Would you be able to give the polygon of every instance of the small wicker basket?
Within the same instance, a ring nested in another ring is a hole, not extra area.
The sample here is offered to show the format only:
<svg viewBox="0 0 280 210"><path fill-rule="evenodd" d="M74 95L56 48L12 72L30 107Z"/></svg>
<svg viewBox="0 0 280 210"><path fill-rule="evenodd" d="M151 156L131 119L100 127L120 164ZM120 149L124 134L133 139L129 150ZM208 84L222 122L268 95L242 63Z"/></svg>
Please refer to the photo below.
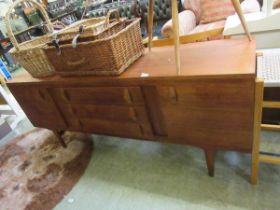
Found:
<svg viewBox="0 0 280 210"><path fill-rule="evenodd" d="M19 4L23 2L27 2L31 3L37 7L40 11L44 18L46 22L46 27L51 34L53 31L53 27L51 22L45 10L41 4L35 1L31 0L16 0L9 8L6 14L5 21L6 26L7 30L7 34L10 40L14 47L10 51L9 53L16 58L16 59L20 64L23 67L34 77L42 77L49 76L54 74L54 70L53 66L49 63L47 58L42 48L49 39L47 35L42 36L32 40L19 44L16 39L13 33L10 19L10 15L13 9Z"/></svg>
<svg viewBox="0 0 280 210"><path fill-rule="evenodd" d="M140 19L129 20L121 19L117 14L117 21L110 24L108 18L112 12L117 12L115 11L110 11L109 15L107 15L106 24L106 29L99 33L89 36L80 37L77 44L73 47L73 40L67 40L60 42L58 46L54 46L53 43L49 43L44 48L46 54L53 65L57 74L64 76L77 75L119 75L131 64L135 61L143 54L144 50L142 42L140 27Z"/></svg>

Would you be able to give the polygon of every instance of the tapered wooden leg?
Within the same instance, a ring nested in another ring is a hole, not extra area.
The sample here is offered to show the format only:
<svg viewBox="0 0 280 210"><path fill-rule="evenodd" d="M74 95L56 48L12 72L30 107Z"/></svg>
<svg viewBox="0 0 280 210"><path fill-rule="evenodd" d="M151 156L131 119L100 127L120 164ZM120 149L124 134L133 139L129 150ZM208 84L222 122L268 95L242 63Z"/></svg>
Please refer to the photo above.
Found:
<svg viewBox="0 0 280 210"><path fill-rule="evenodd" d="M207 164L208 172L209 176L213 177L214 175L214 171L215 157L216 151L212 150L204 150Z"/></svg>
<svg viewBox="0 0 280 210"><path fill-rule="evenodd" d="M259 164L258 160L254 159L254 157L252 157L252 161L251 172L251 184L256 185L258 180L258 178Z"/></svg>
<svg viewBox="0 0 280 210"><path fill-rule="evenodd" d="M152 45L153 33L153 14L154 8L153 10L154 6L154 0L149 0L148 11L148 47L150 52L151 50Z"/></svg>
<svg viewBox="0 0 280 210"><path fill-rule="evenodd" d="M175 57L176 69L177 75L180 75L181 73L180 57L179 46L180 43L179 38L179 29L178 12L178 4L177 0L173 0L171 1L172 5L172 18L173 34L175 49Z"/></svg>
<svg viewBox="0 0 280 210"><path fill-rule="evenodd" d="M67 146L63 138L64 131L53 131L54 134L57 138L62 146L62 147L67 148Z"/></svg>
<svg viewBox="0 0 280 210"><path fill-rule="evenodd" d="M251 35L250 33L246 22L244 16L240 3L240 0L231 0L236 12L237 12L238 15L241 22L243 28L250 42L252 40Z"/></svg>

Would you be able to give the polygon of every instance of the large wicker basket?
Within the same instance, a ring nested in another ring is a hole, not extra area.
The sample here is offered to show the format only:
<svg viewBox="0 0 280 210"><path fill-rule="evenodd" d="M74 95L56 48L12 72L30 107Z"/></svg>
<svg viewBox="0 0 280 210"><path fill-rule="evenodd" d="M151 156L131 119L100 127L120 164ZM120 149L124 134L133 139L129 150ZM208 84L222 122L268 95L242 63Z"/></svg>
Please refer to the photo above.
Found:
<svg viewBox="0 0 280 210"><path fill-rule="evenodd" d="M6 15L5 20L7 31L8 36L14 47L10 51L11 55L13 55L20 64L23 67L34 77L44 77L56 74L53 67L42 48L46 43L52 40L54 35L59 37L60 40L65 40L72 39L79 31L80 26L83 26L83 32L82 36L87 36L92 35L101 31L105 29L105 17L88 19L82 20L75 23L56 33L53 32L53 26L43 6L39 3L33 0L16 0L10 7ZM36 6L44 17L49 34L28 41L23 43L18 43L13 33L10 19L10 15L15 6L23 2L29 2Z"/></svg>
<svg viewBox="0 0 280 210"><path fill-rule="evenodd" d="M140 27L140 19L128 20L118 18L117 23L108 24L105 30L98 34L87 37L81 37L75 48L71 45L72 40L61 42L58 51L58 46L54 46L50 43L44 47L46 54L53 65L57 73L63 76L78 75L119 75L131 64L143 54L144 48L142 42Z"/></svg>

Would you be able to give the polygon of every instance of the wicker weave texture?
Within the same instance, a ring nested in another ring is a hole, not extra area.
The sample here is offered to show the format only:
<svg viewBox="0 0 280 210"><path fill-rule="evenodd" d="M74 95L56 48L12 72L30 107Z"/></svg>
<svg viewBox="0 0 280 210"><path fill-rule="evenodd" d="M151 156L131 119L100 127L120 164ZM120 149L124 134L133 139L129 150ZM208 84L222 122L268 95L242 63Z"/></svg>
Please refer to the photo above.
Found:
<svg viewBox="0 0 280 210"><path fill-rule="evenodd" d="M52 46L47 46L43 48L58 74L66 76L73 75L119 75L131 64L143 54L144 48L142 43L140 27L140 19L136 19L134 20L120 20L115 24L110 24L110 26L99 34L93 35L91 37L81 38L76 48L73 48L69 39L69 43L65 43L60 46L61 52L60 56L57 54L57 50Z"/></svg>
<svg viewBox="0 0 280 210"><path fill-rule="evenodd" d="M43 77L50 76L55 74L54 68L51 63L48 59L46 55L44 50L42 49L44 45L52 40L54 35L53 30L53 26L43 6L39 3L33 0L17 0L10 6L6 15L5 20L7 31L8 36L12 43L14 47L10 51L10 53L20 64L23 67L34 77ZM11 25L10 17L13 10L17 5L26 2L31 3L37 7L40 11L44 17L49 34L25 42L20 44L17 41L13 33ZM71 39L79 32L79 28L81 25L85 26L82 36L89 36L95 33L99 33L100 31L104 30L106 22L105 16L100 18L95 18L84 20L82 20L71 25L59 32L57 34L61 40L66 40Z"/></svg>
<svg viewBox="0 0 280 210"><path fill-rule="evenodd" d="M99 18L93 18L89 19L81 20L69 26L62 30L57 33L57 37L60 41L72 39L76 36L79 31L79 27L82 26L83 26L83 33L79 36L82 37L88 37L93 35L99 33L105 29L105 22L106 18L105 17L101 17Z"/></svg>
<svg viewBox="0 0 280 210"><path fill-rule="evenodd" d="M44 36L19 44L18 43L13 33L11 26L10 16L14 8L19 4L27 2L31 3L37 7L40 11L46 21L49 32L53 33L53 27L49 18L45 10L41 4L35 1L31 0L17 0L10 6L6 14L5 21L8 36L14 47L10 51L11 55L15 57L18 62L34 77L43 77L48 76L54 74L54 69L48 61L46 56L42 48L42 44L46 43L49 37Z"/></svg>

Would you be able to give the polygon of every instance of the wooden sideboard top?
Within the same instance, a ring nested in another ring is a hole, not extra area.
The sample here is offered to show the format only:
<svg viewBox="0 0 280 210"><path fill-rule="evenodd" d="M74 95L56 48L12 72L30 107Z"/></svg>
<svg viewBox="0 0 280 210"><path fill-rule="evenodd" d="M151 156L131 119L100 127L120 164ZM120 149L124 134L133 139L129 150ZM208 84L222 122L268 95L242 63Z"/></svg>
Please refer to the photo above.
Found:
<svg viewBox="0 0 280 210"><path fill-rule="evenodd" d="M174 52L174 46L157 47L153 48L151 52L146 51L142 57L132 65L128 69L126 72L119 76L109 77L96 76L76 77L64 77L56 76L40 79L31 77L26 71L16 76L13 80L9 81L9 85L13 85L25 83L41 83L66 82L88 81L92 82L97 81L104 80L108 81L124 79L130 79L132 80L141 77L146 79L153 78L168 78L173 77L177 78L195 77L219 77L230 76L255 77L255 73L256 45L255 40L249 42L247 38L241 38L237 39L229 39L195 43L180 45L181 57L181 75L178 77L176 74Z"/></svg>

